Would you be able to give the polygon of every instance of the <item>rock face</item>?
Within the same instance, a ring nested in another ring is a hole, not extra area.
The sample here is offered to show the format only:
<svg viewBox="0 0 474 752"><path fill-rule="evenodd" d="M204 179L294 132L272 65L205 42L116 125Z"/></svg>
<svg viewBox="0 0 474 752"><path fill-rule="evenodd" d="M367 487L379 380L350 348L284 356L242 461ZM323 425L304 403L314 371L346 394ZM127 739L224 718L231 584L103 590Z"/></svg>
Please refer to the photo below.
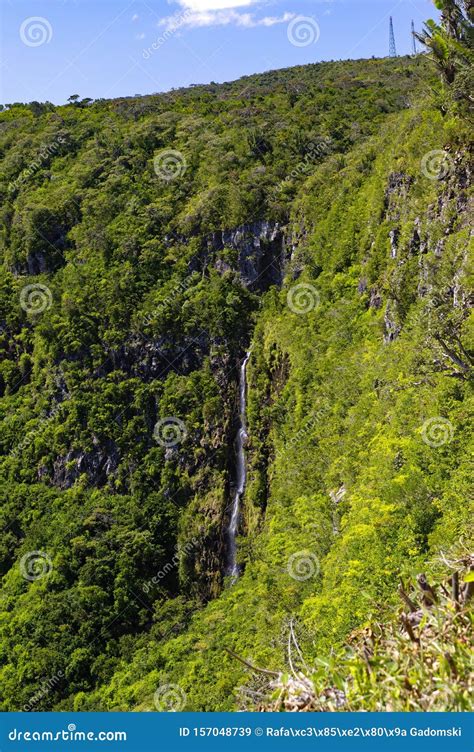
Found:
<svg viewBox="0 0 474 752"><path fill-rule="evenodd" d="M285 245L283 228L278 224L263 220L233 228L217 231L202 240L202 252L194 258L193 267L203 269L212 266L222 273L233 270L239 274L243 285L256 292L263 292L273 285L281 285L285 261ZM119 370L146 383L158 379L165 379L169 372L174 371L187 374L202 367L203 359L211 353L212 345L208 333L202 331L198 337L184 337L178 342L172 337L149 338L140 332L130 337L119 347L110 353L106 363L98 369L95 376L102 377L112 370ZM100 445L95 440L92 450L87 452L70 448L66 454L56 459L52 468L39 468L40 477L63 489L72 487L82 474L86 474L90 485L100 487L112 482L120 461L118 450L112 440ZM217 384L223 376L222 390L225 394L233 392L227 374L230 365L214 365ZM231 422L232 406L228 405L229 413L225 421ZM174 457L168 456L167 460L172 461ZM226 251L235 252L229 255Z"/></svg>
<svg viewBox="0 0 474 752"><path fill-rule="evenodd" d="M385 344L392 342L397 338L401 330L401 325L398 323L396 313L396 304L394 300L389 300L386 306L384 318L384 340Z"/></svg>
<svg viewBox="0 0 474 752"><path fill-rule="evenodd" d="M52 482L55 486L64 489L72 487L81 474L86 474L90 484L99 487L104 486L117 468L120 460L117 448L113 441L107 440L100 446L95 438L94 441L95 447L89 452L71 449L65 456L60 457L54 462ZM40 478L45 475L40 470Z"/></svg>
<svg viewBox="0 0 474 752"><path fill-rule="evenodd" d="M238 252L237 266L244 285L255 291L263 291L274 285L281 285L282 281L285 262L285 246L283 229L279 224L262 220L251 224L246 224L230 230L221 230L213 233L207 240L206 256L211 256L220 253L226 249L231 249ZM214 261L215 267L221 271L229 270L234 267L224 260L219 258Z"/></svg>
<svg viewBox="0 0 474 752"><path fill-rule="evenodd" d="M210 340L206 333L202 332L198 337L183 337L179 343L172 337L162 337L151 339L140 333L132 336L120 347L110 353L110 357L103 369L103 375L111 370L120 369L131 376L140 378L144 383L156 379L163 379L172 371L177 371L186 375L201 367L204 357L210 353Z"/></svg>
<svg viewBox="0 0 474 752"><path fill-rule="evenodd" d="M395 228L389 232L391 252L391 259L395 259L397 255L397 248L399 236L399 228Z"/></svg>
<svg viewBox="0 0 474 752"><path fill-rule="evenodd" d="M408 195L410 188L413 183L413 177L403 172L392 172L389 176L384 198L384 212L386 217L393 221L399 220L400 216L400 209Z"/></svg>

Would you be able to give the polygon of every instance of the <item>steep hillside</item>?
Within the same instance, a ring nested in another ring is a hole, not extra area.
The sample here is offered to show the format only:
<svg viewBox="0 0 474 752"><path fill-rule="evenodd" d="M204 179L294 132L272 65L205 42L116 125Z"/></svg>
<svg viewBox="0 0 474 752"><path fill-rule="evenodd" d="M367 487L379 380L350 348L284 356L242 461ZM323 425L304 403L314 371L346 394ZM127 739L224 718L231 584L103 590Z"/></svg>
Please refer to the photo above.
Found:
<svg viewBox="0 0 474 752"><path fill-rule="evenodd" d="M386 619L398 602L397 584L426 569L432 573L441 550L456 560L465 557L472 504L469 476L472 343L469 290L470 190L468 123L456 110L446 111L440 84L424 57L320 64L149 97L67 105L14 105L0 115L2 168L1 369L1 518L0 710L234 709L258 703L259 681L230 653L276 672L288 666L288 638L296 629L301 652L310 664L343 649L350 634L372 619ZM247 350L247 483L242 503L237 555L242 573L235 583L225 577L228 563L228 529L234 482L240 364ZM439 701L445 707L463 707L463 688Z"/></svg>

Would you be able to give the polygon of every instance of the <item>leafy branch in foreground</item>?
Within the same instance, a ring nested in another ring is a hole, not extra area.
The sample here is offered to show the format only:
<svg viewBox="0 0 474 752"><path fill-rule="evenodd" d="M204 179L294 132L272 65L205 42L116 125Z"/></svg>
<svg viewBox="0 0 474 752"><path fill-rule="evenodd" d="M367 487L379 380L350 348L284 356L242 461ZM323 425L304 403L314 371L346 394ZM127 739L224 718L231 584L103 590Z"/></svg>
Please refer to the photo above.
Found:
<svg viewBox="0 0 474 752"><path fill-rule="evenodd" d="M473 646L471 601L474 591L474 555L466 554L450 565L456 567L447 581L432 586L423 574L417 576L417 586L409 590L401 583L398 591L403 604L397 618L387 623L370 623L357 630L350 636L346 650L334 654L325 660L317 660L314 668L308 667L299 644L294 619L289 622L287 650L288 671L279 673L264 685L260 682L258 693L246 687L242 689L243 695L261 697L257 710L262 711L312 712L317 711L465 711L469 709L474 682L471 660ZM232 652L232 656L259 674L275 674L265 669L258 669Z"/></svg>
<svg viewBox="0 0 474 752"><path fill-rule="evenodd" d="M463 99L473 103L472 90L472 66L474 59L473 43L474 39L473 33L474 5L470 0L435 0L435 5L441 12L441 21L438 25L433 19L427 20L421 33L415 33L416 38L428 49L430 57L434 62L448 85L454 87L453 93L456 99Z"/></svg>

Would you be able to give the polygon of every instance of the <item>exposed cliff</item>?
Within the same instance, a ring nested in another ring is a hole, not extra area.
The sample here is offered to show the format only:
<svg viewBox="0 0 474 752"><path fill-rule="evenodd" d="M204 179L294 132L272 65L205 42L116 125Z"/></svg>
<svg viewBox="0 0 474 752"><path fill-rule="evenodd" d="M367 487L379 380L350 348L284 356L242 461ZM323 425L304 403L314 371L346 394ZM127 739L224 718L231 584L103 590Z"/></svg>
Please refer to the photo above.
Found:
<svg viewBox="0 0 474 752"><path fill-rule="evenodd" d="M470 172L467 130L463 117L449 116L423 97L436 82L424 59L403 58L327 64L270 73L219 87L204 87L158 96L58 108L17 106L1 114L2 163L1 392L2 502L0 668L3 709L154 709L162 687L175 686L183 708L212 710L240 708L245 669L226 650L279 672L287 661L288 624L295 624L308 662L343 646L352 631L393 605L398 577L410 577L467 536L469 517L468 455L472 357L469 273ZM238 550L241 577L231 588L224 578L238 403L239 364L250 345L247 410L247 477ZM48 677L58 677L43 694L37 690ZM34 159L47 144L48 160Z"/></svg>

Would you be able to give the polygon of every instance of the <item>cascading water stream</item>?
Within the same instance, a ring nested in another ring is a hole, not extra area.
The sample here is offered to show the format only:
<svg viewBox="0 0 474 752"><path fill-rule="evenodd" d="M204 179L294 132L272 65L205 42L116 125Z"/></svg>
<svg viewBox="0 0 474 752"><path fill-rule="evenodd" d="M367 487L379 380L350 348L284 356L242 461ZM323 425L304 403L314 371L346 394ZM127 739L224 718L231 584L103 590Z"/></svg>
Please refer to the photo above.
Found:
<svg viewBox="0 0 474 752"><path fill-rule="evenodd" d="M246 395L247 387L246 370L250 355L250 350L246 355L241 365L240 371L239 390L239 426L235 442L236 462L236 474L234 495L233 495L231 516L228 529L228 569L227 574L234 580L239 576L239 568L237 562L237 551L236 538L239 524L241 501L245 491L247 476L245 450L245 444L247 439L246 424Z"/></svg>

